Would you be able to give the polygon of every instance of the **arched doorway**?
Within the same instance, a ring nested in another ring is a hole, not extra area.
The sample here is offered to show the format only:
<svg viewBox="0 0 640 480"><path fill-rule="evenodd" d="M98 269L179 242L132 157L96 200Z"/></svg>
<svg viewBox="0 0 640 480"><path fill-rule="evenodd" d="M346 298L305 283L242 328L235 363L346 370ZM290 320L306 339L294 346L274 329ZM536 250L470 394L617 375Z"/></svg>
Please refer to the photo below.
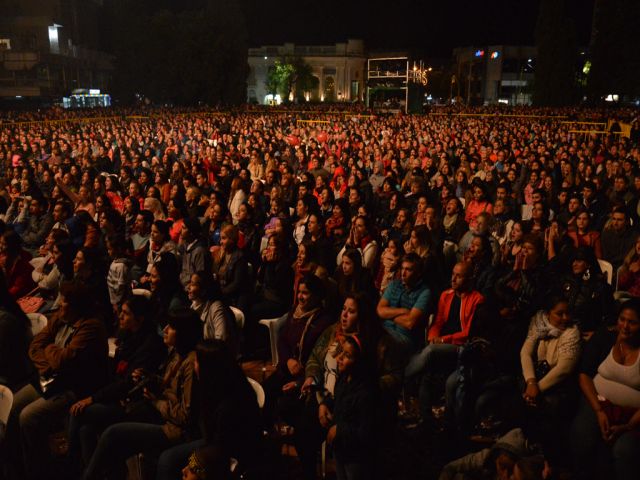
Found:
<svg viewBox="0 0 640 480"><path fill-rule="evenodd" d="M336 97L335 86L335 81L333 76L326 76L324 80L324 101L334 102Z"/></svg>

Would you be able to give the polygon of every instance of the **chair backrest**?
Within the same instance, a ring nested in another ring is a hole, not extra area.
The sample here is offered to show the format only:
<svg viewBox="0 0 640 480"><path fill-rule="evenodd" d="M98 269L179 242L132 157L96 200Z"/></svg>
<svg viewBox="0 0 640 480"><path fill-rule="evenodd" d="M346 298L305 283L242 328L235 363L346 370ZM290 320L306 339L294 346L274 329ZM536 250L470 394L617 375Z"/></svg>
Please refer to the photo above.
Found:
<svg viewBox="0 0 640 480"><path fill-rule="evenodd" d="M606 276L607 282L610 285L612 285L613 277L613 268L612 264L604 260L598 260L599 265L602 271Z"/></svg>
<svg viewBox="0 0 640 480"><path fill-rule="evenodd" d="M32 335L34 336L41 332L47 324L48 320L46 316L42 314L38 313L28 313L27 316L31 322L31 327Z"/></svg>
<svg viewBox="0 0 640 480"><path fill-rule="evenodd" d="M116 340L118 340L114 337L109 337L108 340L108 354L109 358L114 358L117 348Z"/></svg>
<svg viewBox="0 0 640 480"><path fill-rule="evenodd" d="M0 385L0 421L5 425L7 424L9 416L13 403L13 395L10 389L4 385Z"/></svg>
<svg viewBox="0 0 640 480"><path fill-rule="evenodd" d="M242 330L244 326L245 320L245 316L243 312L239 309L236 307L230 306L230 308L233 313L235 318L236 324L239 330Z"/></svg>
<svg viewBox="0 0 640 480"><path fill-rule="evenodd" d="M265 401L265 393L263 387L258 382L253 379L249 377L246 378L254 390L256 394L258 404L259 408L263 408Z"/></svg>
<svg viewBox="0 0 640 480"><path fill-rule="evenodd" d="M523 221L530 220L532 217L533 206L531 205L526 205L526 204L521 206L521 218Z"/></svg>
<svg viewBox="0 0 640 480"><path fill-rule="evenodd" d="M132 289L132 294L134 295L138 295L146 297L148 299L152 298L151 297L151 292L150 290L137 288L138 289Z"/></svg>

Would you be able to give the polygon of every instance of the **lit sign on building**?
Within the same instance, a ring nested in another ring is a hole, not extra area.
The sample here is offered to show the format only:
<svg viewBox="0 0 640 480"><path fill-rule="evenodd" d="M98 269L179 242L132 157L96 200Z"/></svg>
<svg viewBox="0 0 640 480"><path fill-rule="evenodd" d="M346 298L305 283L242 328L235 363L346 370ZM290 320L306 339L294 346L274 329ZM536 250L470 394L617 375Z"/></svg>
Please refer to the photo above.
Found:
<svg viewBox="0 0 640 480"><path fill-rule="evenodd" d="M477 50L475 53L475 57L483 57L485 53L485 51L483 50Z"/></svg>
<svg viewBox="0 0 640 480"><path fill-rule="evenodd" d="M498 51L493 51L491 54L491 59L495 59L499 58L500 54Z"/></svg>

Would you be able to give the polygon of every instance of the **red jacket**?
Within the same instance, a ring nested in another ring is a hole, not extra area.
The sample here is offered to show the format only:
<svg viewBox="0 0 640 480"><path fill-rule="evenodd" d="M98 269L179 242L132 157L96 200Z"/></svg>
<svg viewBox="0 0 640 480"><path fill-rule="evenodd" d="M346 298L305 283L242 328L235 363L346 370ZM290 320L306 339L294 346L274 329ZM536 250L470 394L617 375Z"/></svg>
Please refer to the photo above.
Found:
<svg viewBox="0 0 640 480"><path fill-rule="evenodd" d="M4 269L5 277L10 293L16 300L32 291L37 286L32 278L33 267L30 263L31 255L23 249L18 258L9 268L6 264L7 260L4 254L0 260L0 268Z"/></svg>
<svg viewBox="0 0 640 480"><path fill-rule="evenodd" d="M453 334L442 337L443 343L449 343L459 345L463 344L467 339L473 317L478 306L484 301L484 297L477 291L472 291L462 295L461 301L460 322L462 330ZM455 292L451 288L442 293L439 300L437 313L433 325L429 328L428 335L429 340L440 336L440 332L442 328L447 321Z"/></svg>

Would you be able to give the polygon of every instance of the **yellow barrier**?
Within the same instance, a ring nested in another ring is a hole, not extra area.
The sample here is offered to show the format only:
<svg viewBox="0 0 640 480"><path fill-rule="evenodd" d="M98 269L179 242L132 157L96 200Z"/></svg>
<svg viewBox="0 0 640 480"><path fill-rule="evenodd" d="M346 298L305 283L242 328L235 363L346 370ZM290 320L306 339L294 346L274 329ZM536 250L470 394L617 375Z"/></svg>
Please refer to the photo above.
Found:
<svg viewBox="0 0 640 480"><path fill-rule="evenodd" d="M296 119L296 123L314 123L329 124L333 123L331 121L321 120L310 120Z"/></svg>
<svg viewBox="0 0 640 480"><path fill-rule="evenodd" d="M570 124L589 125L606 125L606 122L593 122L575 121L564 121L559 123L564 124Z"/></svg>
<svg viewBox="0 0 640 480"><path fill-rule="evenodd" d="M478 113L450 113L452 114L441 112L431 112L425 115L428 116L451 116L474 117L496 117L519 118L532 118L555 119L564 119L568 117L565 115L560 115L556 116L552 115L528 115L492 113L486 113L482 114Z"/></svg>
<svg viewBox="0 0 640 480"><path fill-rule="evenodd" d="M604 130L600 131L594 130L569 130L568 133L589 134L596 134L601 135L599 134L605 135L603 134L621 135L624 133L622 132L611 132Z"/></svg>
<svg viewBox="0 0 640 480"><path fill-rule="evenodd" d="M137 115L117 116L95 117L85 117L62 119L40 120L34 121L4 122L0 121L0 128L6 127L43 125L67 123L85 123L105 121L116 120L143 120L155 118L160 118L168 116L168 114L152 114L148 115ZM170 116L175 117L180 117L191 116L195 117L204 116L217 116L229 114L227 112L193 112L191 113L181 113Z"/></svg>
<svg viewBox="0 0 640 480"><path fill-rule="evenodd" d="M352 112L328 112L308 110L271 110L259 111L246 111L241 113L253 114L257 114L261 115L274 113L293 114L303 114L322 115L326 116L333 115L340 115L357 117L366 118L375 118L376 115L368 114L363 114Z"/></svg>
<svg viewBox="0 0 640 480"><path fill-rule="evenodd" d="M80 118L60 119L47 120L33 121L26 121L14 122L6 123L0 122L0 128L8 126L17 126L44 125L48 124L71 123L82 123L102 121L107 120L122 119L122 117L116 116L111 116L107 117L84 117Z"/></svg>

